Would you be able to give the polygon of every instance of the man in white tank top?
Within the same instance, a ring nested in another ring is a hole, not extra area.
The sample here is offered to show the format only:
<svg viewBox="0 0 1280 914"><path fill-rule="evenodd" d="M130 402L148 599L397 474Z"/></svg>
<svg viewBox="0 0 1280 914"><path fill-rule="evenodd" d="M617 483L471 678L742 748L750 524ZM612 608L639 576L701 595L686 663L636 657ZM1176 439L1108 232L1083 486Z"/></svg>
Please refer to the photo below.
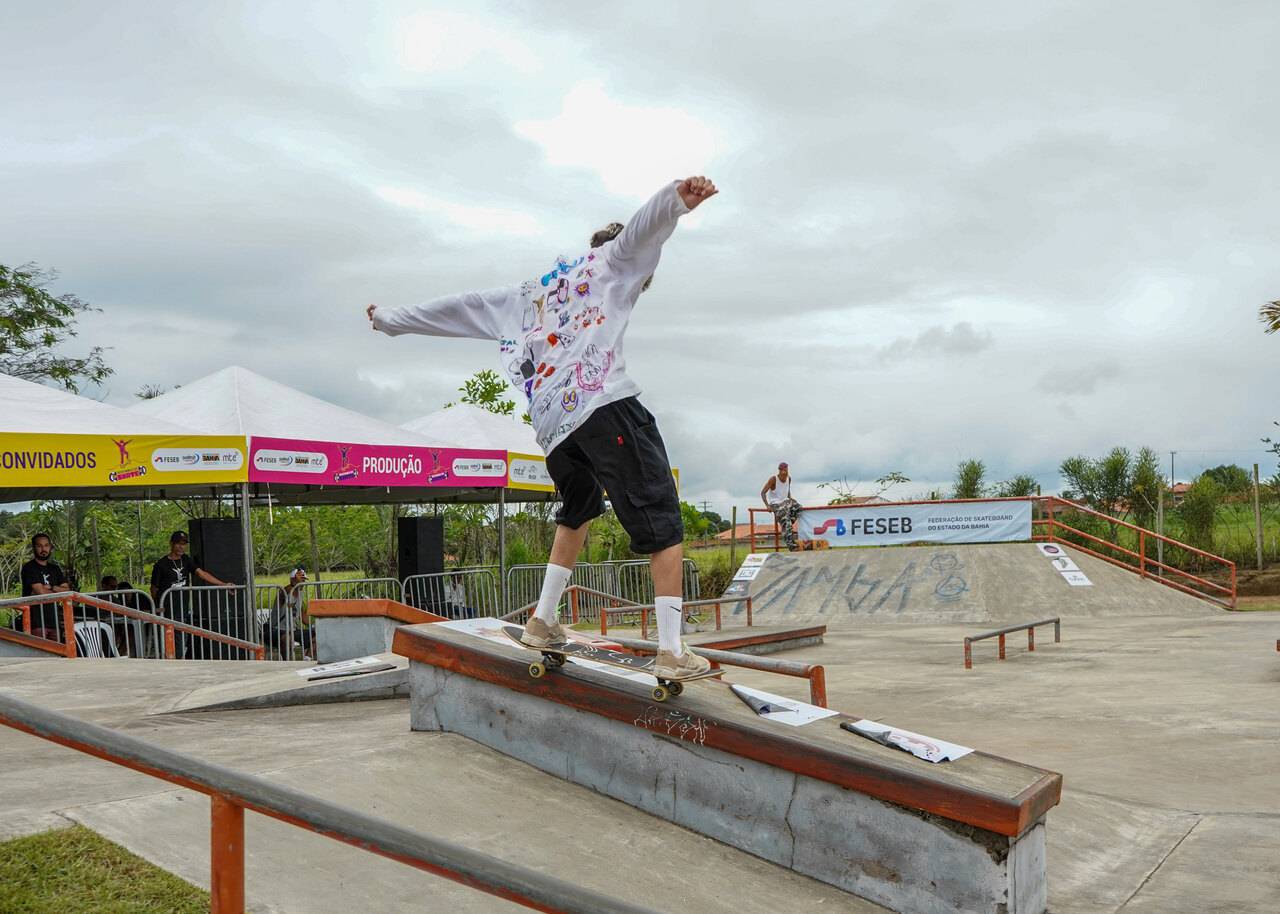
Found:
<svg viewBox="0 0 1280 914"><path fill-rule="evenodd" d="M768 479L761 491L761 496L767 509L773 512L784 542L789 551L796 551L798 546L795 530L795 523L798 517L800 505L791 495L791 480L788 464L782 461L778 466L778 473Z"/></svg>

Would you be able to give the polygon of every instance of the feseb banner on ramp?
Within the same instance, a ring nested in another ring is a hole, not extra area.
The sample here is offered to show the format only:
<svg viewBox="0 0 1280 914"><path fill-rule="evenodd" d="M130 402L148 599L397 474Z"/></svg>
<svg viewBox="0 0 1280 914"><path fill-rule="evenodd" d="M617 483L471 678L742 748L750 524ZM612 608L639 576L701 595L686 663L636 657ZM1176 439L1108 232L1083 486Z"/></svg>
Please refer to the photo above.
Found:
<svg viewBox="0 0 1280 914"><path fill-rule="evenodd" d="M162 487L169 485L236 483L246 481L245 438L238 436L190 436L0 433L0 487L84 487L139 486Z"/></svg>
<svg viewBox="0 0 1280 914"><path fill-rule="evenodd" d="M503 487L507 480L506 452L501 450L392 445L346 444L337 442L274 438L254 436L250 442L249 480L253 481L322 486L473 487Z"/></svg>
<svg viewBox="0 0 1280 914"><path fill-rule="evenodd" d="M897 545L921 542L956 544L1022 541L1031 539L1032 504L1030 500L1007 501L933 502L815 508L806 508L800 512L798 536L802 539L822 540L834 547Z"/></svg>

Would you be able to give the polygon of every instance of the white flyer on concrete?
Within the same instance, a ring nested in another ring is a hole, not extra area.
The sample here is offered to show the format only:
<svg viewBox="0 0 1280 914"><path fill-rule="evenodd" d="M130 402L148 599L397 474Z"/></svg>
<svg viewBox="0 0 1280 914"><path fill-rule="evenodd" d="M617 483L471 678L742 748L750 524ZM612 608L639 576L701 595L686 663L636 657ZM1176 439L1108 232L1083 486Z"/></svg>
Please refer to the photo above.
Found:
<svg viewBox="0 0 1280 914"><path fill-rule="evenodd" d="M793 726L800 726L835 715L840 712L814 705L785 698L771 693L741 685L733 684L733 691L743 693L767 704L772 710L765 713L757 712L759 717Z"/></svg>
<svg viewBox="0 0 1280 914"><path fill-rule="evenodd" d="M1079 569L1072 559L1064 555L1051 559L1051 563L1053 567L1061 572L1074 571L1079 571Z"/></svg>
<svg viewBox="0 0 1280 914"><path fill-rule="evenodd" d="M865 719L841 725L874 740L909 752L917 757L934 763L961 758L973 752L971 748L889 726Z"/></svg>
<svg viewBox="0 0 1280 914"><path fill-rule="evenodd" d="M1061 573L1063 577L1071 586L1092 586L1092 582L1084 573L1077 570L1078 571L1065 571Z"/></svg>
<svg viewBox="0 0 1280 914"><path fill-rule="evenodd" d="M742 563L742 567L754 567L763 565L771 553L763 553L759 554L748 554L744 559Z"/></svg>
<svg viewBox="0 0 1280 914"><path fill-rule="evenodd" d="M736 573L733 578L734 581L747 581L754 580L760 572L762 567L758 565L749 567L744 565Z"/></svg>
<svg viewBox="0 0 1280 914"><path fill-rule="evenodd" d="M299 676L305 678L318 675L342 673L352 673L376 666L385 669L387 661L374 655L319 665L294 671Z"/></svg>

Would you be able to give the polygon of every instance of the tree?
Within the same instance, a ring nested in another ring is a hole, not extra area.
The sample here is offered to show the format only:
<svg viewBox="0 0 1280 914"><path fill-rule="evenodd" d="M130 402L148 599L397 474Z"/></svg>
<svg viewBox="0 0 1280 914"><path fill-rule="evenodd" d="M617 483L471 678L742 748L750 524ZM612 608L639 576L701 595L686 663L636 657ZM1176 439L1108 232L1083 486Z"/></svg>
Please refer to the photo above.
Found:
<svg viewBox="0 0 1280 914"><path fill-rule="evenodd" d="M461 402L477 406L485 410L499 415L510 416L514 413L515 401L507 398L509 387L499 374L491 369L484 369L469 377L458 390L462 393ZM444 405L448 408L456 404L451 402Z"/></svg>
<svg viewBox="0 0 1280 914"><path fill-rule="evenodd" d="M1070 487L1064 494L1068 499L1081 499L1093 510L1106 515L1127 514L1132 502L1132 456L1126 448L1116 446L1104 458L1096 459L1079 456L1069 458L1060 465L1060 472ZM1109 524L1111 541L1115 542L1118 535L1118 526L1113 520Z"/></svg>
<svg viewBox="0 0 1280 914"><path fill-rule="evenodd" d="M985 465L981 460L969 459L958 463L952 498L963 499L974 499L981 498L984 493L984 487Z"/></svg>
<svg viewBox="0 0 1280 914"><path fill-rule="evenodd" d="M51 380L76 393L81 382L98 383L113 373L103 360L101 347L92 347L86 356L76 357L59 354L58 350L67 340L76 336L75 321L80 314L94 309L73 294L54 295L46 289L58 276L55 272L42 270L34 264L26 264L14 270L0 263L0 373L36 382Z"/></svg>
<svg viewBox="0 0 1280 914"><path fill-rule="evenodd" d="M1250 491L1252 484L1252 476L1249 471L1237 465L1221 465L1204 471L1201 476L1210 478L1217 482L1227 496Z"/></svg>
<svg viewBox="0 0 1280 914"><path fill-rule="evenodd" d="M1269 302L1260 307L1259 318L1266 326L1264 332L1269 333L1274 333L1280 331L1280 300Z"/></svg>
<svg viewBox="0 0 1280 914"><path fill-rule="evenodd" d="M1039 486L1035 478L1026 474L1019 474L1011 479L997 484L994 488L994 496L1003 498L1028 497L1038 494Z"/></svg>
<svg viewBox="0 0 1280 914"><path fill-rule="evenodd" d="M1140 450L1134 463L1130 479L1130 493L1128 499L1134 522L1140 527L1153 528L1161 491L1164 486L1164 480L1160 473L1160 463L1158 455L1151 448L1145 447Z"/></svg>
<svg viewBox="0 0 1280 914"><path fill-rule="evenodd" d="M1223 489L1212 477L1202 474L1188 489L1178 510L1181 515L1188 543L1196 548L1211 553L1214 549L1214 530L1217 510L1222 500Z"/></svg>
<svg viewBox="0 0 1280 914"><path fill-rule="evenodd" d="M861 498L855 494L860 482L850 484L846 476L841 478L818 484L818 488L828 488L836 495L827 503L831 505L853 504ZM892 471L876 479L877 490L869 498L873 498L881 496L895 485L910 482L909 478L897 471Z"/></svg>

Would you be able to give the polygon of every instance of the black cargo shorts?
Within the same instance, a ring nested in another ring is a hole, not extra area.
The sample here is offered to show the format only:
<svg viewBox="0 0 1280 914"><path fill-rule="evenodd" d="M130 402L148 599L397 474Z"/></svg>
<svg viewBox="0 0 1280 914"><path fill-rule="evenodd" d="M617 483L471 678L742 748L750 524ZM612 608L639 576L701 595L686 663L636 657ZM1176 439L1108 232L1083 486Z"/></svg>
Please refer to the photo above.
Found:
<svg viewBox="0 0 1280 914"><path fill-rule="evenodd" d="M606 490L616 515L630 537L632 551L647 555L683 542L683 526L678 497L665 448L653 416L632 396L599 407L546 457L546 466L563 503L555 522L574 529L605 512L604 497Z"/></svg>

